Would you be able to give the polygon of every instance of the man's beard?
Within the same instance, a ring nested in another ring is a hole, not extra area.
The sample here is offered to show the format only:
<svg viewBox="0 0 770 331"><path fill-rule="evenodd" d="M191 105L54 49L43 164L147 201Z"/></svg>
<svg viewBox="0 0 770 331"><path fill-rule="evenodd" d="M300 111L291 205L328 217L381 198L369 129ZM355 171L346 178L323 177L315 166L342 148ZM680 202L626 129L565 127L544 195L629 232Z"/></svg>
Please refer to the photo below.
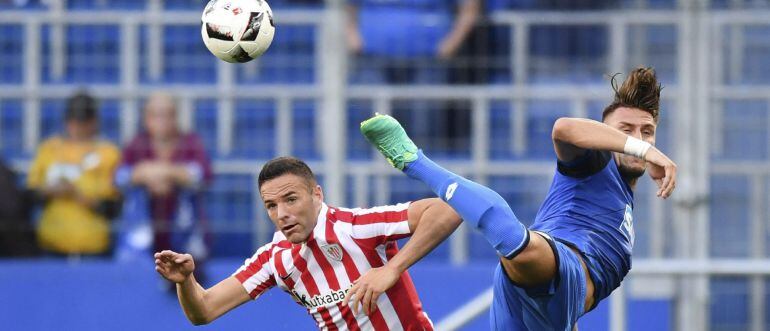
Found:
<svg viewBox="0 0 770 331"><path fill-rule="evenodd" d="M640 167L634 167L627 165L625 158L629 156L619 156L617 162L618 160L618 170L621 176L628 182L633 181L644 175L645 171L646 170L644 166Z"/></svg>

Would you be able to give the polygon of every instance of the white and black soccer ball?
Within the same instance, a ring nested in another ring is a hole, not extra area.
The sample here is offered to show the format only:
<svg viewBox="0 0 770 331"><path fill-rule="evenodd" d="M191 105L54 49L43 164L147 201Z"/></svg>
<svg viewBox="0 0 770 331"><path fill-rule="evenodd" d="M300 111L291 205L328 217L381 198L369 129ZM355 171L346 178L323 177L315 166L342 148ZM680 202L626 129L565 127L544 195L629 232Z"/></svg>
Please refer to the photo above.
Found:
<svg viewBox="0 0 770 331"><path fill-rule="evenodd" d="M233 63L241 63L250 61L262 55L269 47L273 39L275 30L272 11L266 1L262 0L210 0L205 8L201 19L202 23L201 32L204 43L210 52L222 60Z"/></svg>

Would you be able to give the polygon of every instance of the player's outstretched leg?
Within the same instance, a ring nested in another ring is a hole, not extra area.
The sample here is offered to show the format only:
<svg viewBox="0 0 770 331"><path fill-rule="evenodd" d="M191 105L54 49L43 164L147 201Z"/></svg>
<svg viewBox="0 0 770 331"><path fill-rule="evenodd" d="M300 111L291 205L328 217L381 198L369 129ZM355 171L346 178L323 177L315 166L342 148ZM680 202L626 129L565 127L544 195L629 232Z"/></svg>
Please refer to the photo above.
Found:
<svg viewBox="0 0 770 331"><path fill-rule="evenodd" d="M410 177L426 183L434 193L453 207L467 223L480 230L489 243L495 248L500 255L510 259L526 247L529 241L529 233L525 226L519 222L511 209L502 197L490 189L459 176L437 165L421 152L408 136L398 121L388 115L377 115L361 123L361 131L370 143L374 145L394 167L404 172Z"/></svg>

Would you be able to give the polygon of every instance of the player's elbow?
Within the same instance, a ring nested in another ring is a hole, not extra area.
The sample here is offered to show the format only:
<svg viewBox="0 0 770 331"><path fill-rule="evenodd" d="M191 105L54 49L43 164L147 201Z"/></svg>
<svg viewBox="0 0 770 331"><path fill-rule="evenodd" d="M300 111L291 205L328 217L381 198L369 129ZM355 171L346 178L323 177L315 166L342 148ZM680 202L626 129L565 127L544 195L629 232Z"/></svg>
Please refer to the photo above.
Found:
<svg viewBox="0 0 770 331"><path fill-rule="evenodd" d="M419 217L415 218L419 220L424 218L432 223L432 227L446 231L452 232L462 223L462 219L458 213L448 204L440 199L436 198L420 200L418 203L422 204L423 208ZM430 217L424 217L427 213Z"/></svg>
<svg viewBox="0 0 770 331"><path fill-rule="evenodd" d="M204 313L190 313L186 312L186 314L185 314L187 318L191 323L192 324L196 326L205 325L210 323L214 320L211 318Z"/></svg>
<svg viewBox="0 0 770 331"><path fill-rule="evenodd" d="M575 126L576 119L566 117L562 117L557 119L553 126L552 135L552 139L555 141L568 141L570 138Z"/></svg>
<svg viewBox="0 0 770 331"><path fill-rule="evenodd" d="M447 203L439 199L435 199L435 208L437 208L441 217L438 218L442 220L442 225L453 232L462 222L462 217Z"/></svg>
<svg viewBox="0 0 770 331"><path fill-rule="evenodd" d="M211 320L203 316L188 316L189 321L195 326L199 326L208 324L212 321Z"/></svg>

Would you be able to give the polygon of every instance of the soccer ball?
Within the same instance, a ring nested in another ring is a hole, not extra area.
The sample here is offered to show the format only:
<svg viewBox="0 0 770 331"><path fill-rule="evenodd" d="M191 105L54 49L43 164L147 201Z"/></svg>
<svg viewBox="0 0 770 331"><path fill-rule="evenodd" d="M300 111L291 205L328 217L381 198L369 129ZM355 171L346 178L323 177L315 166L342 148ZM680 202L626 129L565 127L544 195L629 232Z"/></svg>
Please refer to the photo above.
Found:
<svg viewBox="0 0 770 331"><path fill-rule="evenodd" d="M204 43L210 52L222 60L232 63L241 63L250 61L262 55L269 47L273 39L275 28L273 21L272 11L266 1L262 0L210 0L205 8L201 19L202 23L201 32Z"/></svg>

